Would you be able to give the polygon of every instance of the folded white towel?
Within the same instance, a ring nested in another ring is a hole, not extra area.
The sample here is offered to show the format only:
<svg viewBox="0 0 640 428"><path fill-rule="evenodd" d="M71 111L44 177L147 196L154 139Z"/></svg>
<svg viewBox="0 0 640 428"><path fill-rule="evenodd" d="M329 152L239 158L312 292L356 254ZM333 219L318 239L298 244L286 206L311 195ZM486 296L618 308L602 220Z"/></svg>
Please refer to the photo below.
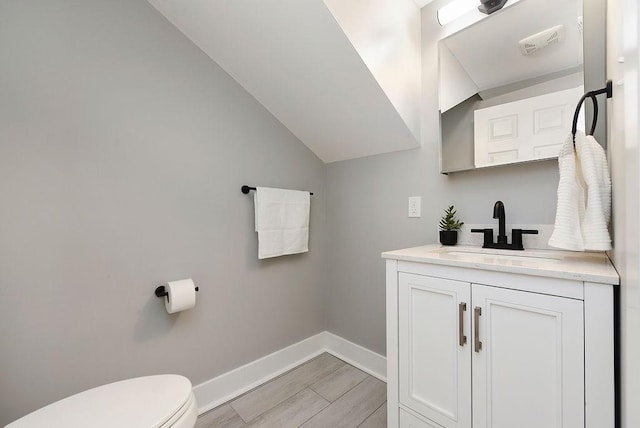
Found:
<svg viewBox="0 0 640 428"><path fill-rule="evenodd" d="M585 250L607 251L611 249L611 240L608 228L611 215L611 183L606 156L602 146L591 136L576 141L576 149L587 191L585 214L581 224L581 228Z"/></svg>
<svg viewBox="0 0 640 428"><path fill-rule="evenodd" d="M558 197L556 216L553 233L549 241L549 245L558 248L577 251L592 250L604 251L611 249L611 240L607 227L611 214L611 183L605 154L602 148L592 136L587 136L581 131L577 131L575 138L575 151L573 138L570 134L562 146L559 155L560 180L557 193Z"/></svg>
<svg viewBox="0 0 640 428"><path fill-rule="evenodd" d="M258 258L261 259L299 253L308 252L310 197L309 192L271 188L258 187L254 193L255 215L255 229L258 233Z"/></svg>
<svg viewBox="0 0 640 428"><path fill-rule="evenodd" d="M557 196L557 205L556 216L553 233L548 244L553 247L577 251L584 251L584 243L581 231L581 220L584 216L584 189L576 160L572 135L569 135L561 147L558 158L560 174ZM578 131L575 139L584 138L584 132Z"/></svg>

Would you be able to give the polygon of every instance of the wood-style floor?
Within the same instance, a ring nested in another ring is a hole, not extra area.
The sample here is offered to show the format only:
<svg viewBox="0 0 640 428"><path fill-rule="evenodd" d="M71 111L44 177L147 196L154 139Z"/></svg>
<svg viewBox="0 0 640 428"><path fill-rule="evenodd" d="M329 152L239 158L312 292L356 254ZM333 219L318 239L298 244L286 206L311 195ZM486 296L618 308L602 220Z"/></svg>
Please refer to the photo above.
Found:
<svg viewBox="0 0 640 428"><path fill-rule="evenodd" d="M386 427L386 384L337 358L329 354L325 353L221 406L199 416L195 428L209 428L218 427L231 428L248 427L309 428L313 427L332 428L377 428Z"/></svg>

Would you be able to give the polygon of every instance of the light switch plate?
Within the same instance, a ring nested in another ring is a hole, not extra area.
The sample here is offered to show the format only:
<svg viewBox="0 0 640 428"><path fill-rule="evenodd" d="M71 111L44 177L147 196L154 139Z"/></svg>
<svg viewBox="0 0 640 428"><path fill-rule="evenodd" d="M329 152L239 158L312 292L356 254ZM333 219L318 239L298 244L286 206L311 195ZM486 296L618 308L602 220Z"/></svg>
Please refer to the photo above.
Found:
<svg viewBox="0 0 640 428"><path fill-rule="evenodd" d="M408 217L411 218L420 218L421 216L421 197L419 196L413 196L408 198Z"/></svg>

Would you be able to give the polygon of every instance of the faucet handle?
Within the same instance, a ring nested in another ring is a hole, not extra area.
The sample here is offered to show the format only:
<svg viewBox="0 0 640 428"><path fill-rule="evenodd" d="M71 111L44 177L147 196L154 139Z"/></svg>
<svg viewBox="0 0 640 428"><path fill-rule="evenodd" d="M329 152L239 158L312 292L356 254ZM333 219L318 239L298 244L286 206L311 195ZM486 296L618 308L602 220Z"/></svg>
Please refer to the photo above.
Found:
<svg viewBox="0 0 640 428"><path fill-rule="evenodd" d="M493 233L494 233L493 229L489 228L485 228L483 229L471 229L472 234L473 233L483 233L484 235L483 244L483 248L485 248L489 245L493 245Z"/></svg>
<svg viewBox="0 0 640 428"><path fill-rule="evenodd" d="M539 234L538 230L530 230L516 229L512 229L512 248L516 250L524 250L522 239L522 235L525 234Z"/></svg>

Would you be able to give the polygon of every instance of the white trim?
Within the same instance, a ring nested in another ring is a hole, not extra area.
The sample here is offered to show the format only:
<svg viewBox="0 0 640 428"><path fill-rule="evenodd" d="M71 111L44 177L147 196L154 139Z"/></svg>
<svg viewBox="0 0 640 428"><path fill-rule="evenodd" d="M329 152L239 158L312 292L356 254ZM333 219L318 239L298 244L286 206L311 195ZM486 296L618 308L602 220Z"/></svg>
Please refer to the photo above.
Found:
<svg viewBox="0 0 640 428"><path fill-rule="evenodd" d="M387 356L387 428L398 428L400 417L399 398L399 375L398 371L399 363L399 344L398 311L398 261L393 259L386 259L386 332L387 342L386 346Z"/></svg>
<svg viewBox="0 0 640 428"><path fill-rule="evenodd" d="M218 406L268 381L325 352L329 353L381 380L386 381L386 361L385 357L331 333L325 331L237 368L197 385L193 389L198 405L198 413L201 414Z"/></svg>
<svg viewBox="0 0 640 428"><path fill-rule="evenodd" d="M242 366L193 387L198 405L198 413L201 414L218 406L270 380L312 358L322 353L324 348L324 332L318 334Z"/></svg>
<svg viewBox="0 0 640 428"><path fill-rule="evenodd" d="M614 348L614 298L613 287L608 285L585 282L584 316L585 352L585 427L589 428L615 426L615 378L614 367L615 363Z"/></svg>
<svg viewBox="0 0 640 428"><path fill-rule="evenodd" d="M385 382L386 382L386 357L383 356L334 334L326 331L324 332L325 340L325 351L331 354L357 368Z"/></svg>

